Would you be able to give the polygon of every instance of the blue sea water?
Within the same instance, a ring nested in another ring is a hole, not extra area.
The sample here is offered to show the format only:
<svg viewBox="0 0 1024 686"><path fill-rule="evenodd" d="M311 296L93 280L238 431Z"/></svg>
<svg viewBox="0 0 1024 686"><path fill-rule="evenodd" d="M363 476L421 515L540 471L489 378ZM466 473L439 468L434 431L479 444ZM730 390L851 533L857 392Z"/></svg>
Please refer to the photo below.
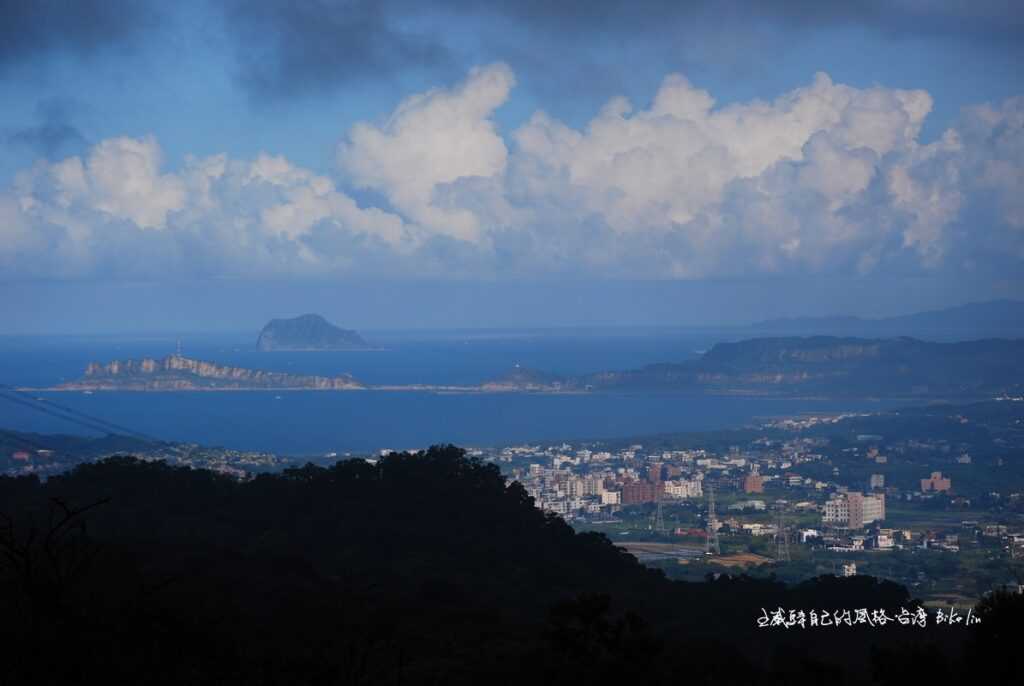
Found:
<svg viewBox="0 0 1024 686"><path fill-rule="evenodd" d="M260 392L184 393L34 393L78 410L161 439L299 455L415 448L449 442L467 446L494 446L521 442L609 438L740 426L760 417L820 412L880 410L892 403L771 398L728 398L684 394L640 393L573 395L511 394L443 394L424 392ZM689 359L721 338L713 332L643 332L624 335L507 331L501 332L365 333L378 350L345 352L262 353L254 349L252 336L191 337L183 341L184 355L243 367L322 375L349 373L368 384L476 384L502 375L515 365L561 373L580 373ZM165 356L176 349L173 338L9 338L0 338L0 383L22 387L45 387L80 377L88 361ZM87 434L96 432L14 403L0 401L0 428L47 433Z"/></svg>

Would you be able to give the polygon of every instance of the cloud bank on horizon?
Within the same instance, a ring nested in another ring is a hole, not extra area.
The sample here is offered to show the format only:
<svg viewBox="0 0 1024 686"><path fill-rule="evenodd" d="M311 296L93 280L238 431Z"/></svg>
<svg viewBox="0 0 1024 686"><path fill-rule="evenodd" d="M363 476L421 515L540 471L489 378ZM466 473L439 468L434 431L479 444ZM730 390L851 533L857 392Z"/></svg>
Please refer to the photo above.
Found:
<svg viewBox="0 0 1024 686"><path fill-rule="evenodd" d="M540 110L507 134L496 125L493 114L513 97L517 77L506 64L474 67L461 82L408 96L384 118L357 123L325 146L337 146L335 173L318 174L275 154L233 160L224 154L189 158L179 170L167 169L156 137L116 137L100 141L83 154L36 162L0 192L0 273L9 278L150 278L155 275L256 277L380 275L505 278L545 275L626 278L698 278L772 274L968 271L987 268L1013 279L1024 263L1024 97L966 108L959 122L932 143L918 140L933 100L925 90L849 87L818 73L812 82L774 98L716 106L714 97L679 74L667 74L645 110L618 96L607 101L585 126L576 128ZM370 190L381 206L360 205L352 196Z"/></svg>

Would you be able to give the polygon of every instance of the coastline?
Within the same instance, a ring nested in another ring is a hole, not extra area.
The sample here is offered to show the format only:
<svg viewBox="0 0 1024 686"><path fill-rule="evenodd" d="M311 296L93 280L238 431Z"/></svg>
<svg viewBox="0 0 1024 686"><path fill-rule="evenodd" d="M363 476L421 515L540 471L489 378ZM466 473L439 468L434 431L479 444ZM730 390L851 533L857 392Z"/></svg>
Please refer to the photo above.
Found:
<svg viewBox="0 0 1024 686"><path fill-rule="evenodd" d="M400 385L386 385L331 388L280 387L218 387L162 388L72 385L48 387L17 387L15 391L31 393L197 393L250 392L260 393L331 392L427 393L442 395L492 395L511 394L552 396L607 395L624 395L704 397L768 398L828 402L837 400L939 404L962 402L975 402L992 399L988 396L969 395L961 396L852 395L840 394L794 394L761 390L731 389L712 390L688 389L672 390L618 389L610 390L552 389L529 387L491 386L486 384L477 386L435 385L418 384Z"/></svg>

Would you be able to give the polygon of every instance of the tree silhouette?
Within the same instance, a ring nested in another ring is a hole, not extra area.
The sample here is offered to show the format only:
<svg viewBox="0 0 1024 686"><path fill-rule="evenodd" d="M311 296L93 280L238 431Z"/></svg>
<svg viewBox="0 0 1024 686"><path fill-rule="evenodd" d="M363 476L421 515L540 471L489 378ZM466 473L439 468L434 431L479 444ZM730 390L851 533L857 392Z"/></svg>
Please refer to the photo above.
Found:
<svg viewBox="0 0 1024 686"><path fill-rule="evenodd" d="M119 457L84 465L50 480L0 478L0 638L10 659L0 662L0 683L114 683L465 684L562 683L566 681L679 683L682 658L687 678L698 683L813 683L839 675L867 681L880 672L895 673L937 649L955 674L964 638L972 638L970 662L1008 660L990 647L1007 645L1011 616L994 599L981 625L960 631L890 627L885 630L765 631L755 627L762 608L895 607L912 603L904 587L864 577L824 577L791 587L777 581L725 575L700 583L673 582L595 533L576 534L560 517L539 511L520 484L507 484L497 469L450 445L419 452L390 454L375 463L349 459L328 467L309 465L240 482L214 473ZM886 653L882 648L906 643L908 650Z"/></svg>

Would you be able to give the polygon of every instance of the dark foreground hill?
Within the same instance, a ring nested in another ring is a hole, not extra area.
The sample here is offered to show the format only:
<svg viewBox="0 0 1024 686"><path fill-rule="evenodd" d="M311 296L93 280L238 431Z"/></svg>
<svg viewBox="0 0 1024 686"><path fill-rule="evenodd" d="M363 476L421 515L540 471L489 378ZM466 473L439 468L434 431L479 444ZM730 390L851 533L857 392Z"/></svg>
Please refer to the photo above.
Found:
<svg viewBox="0 0 1024 686"><path fill-rule="evenodd" d="M327 468L307 466L241 483L207 472L121 458L85 465L43 484L32 478L0 478L0 664L0 683L293 684L671 684L688 683L753 684L946 682L1020 667L1018 652L1010 649L1021 602L1001 600L983 611L983 623L973 628L859 627L758 629L762 609L914 608L903 587L865 577L822 577L789 589L776 582L724 577L696 585L672 581L642 566L599 534L576 534L561 519L538 511L519 484L506 485L496 468L468 458L455 447L437 447L423 453L391 455L374 464L352 459Z"/></svg>

